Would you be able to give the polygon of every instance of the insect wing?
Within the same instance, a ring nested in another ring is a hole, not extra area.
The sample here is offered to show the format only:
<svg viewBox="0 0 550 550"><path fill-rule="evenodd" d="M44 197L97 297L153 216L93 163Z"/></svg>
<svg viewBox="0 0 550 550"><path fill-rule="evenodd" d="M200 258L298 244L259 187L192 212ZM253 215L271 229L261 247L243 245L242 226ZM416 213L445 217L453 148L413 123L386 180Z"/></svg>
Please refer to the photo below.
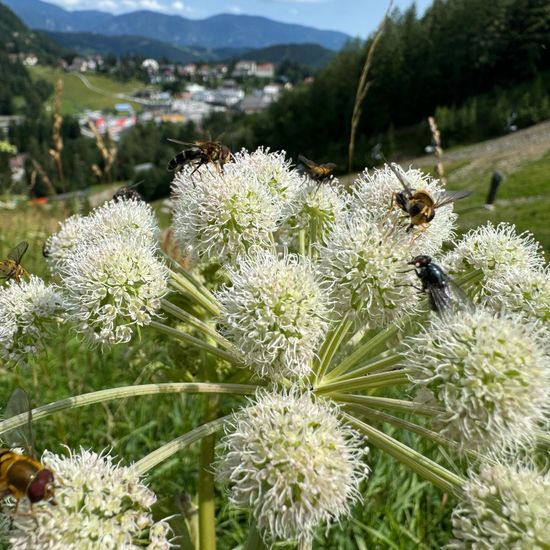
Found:
<svg viewBox="0 0 550 550"><path fill-rule="evenodd" d="M452 203L469 196L473 193L469 191L458 191L456 192L444 192L439 196L434 208L438 208Z"/></svg>
<svg viewBox="0 0 550 550"><path fill-rule="evenodd" d="M8 259L12 260L17 264L19 264L23 256L27 250L29 245L27 241L22 241L11 250L8 255Z"/></svg>
<svg viewBox="0 0 550 550"><path fill-rule="evenodd" d="M7 279L11 277L13 275L15 266L18 265L12 260L3 260L5 261L0 261L0 279Z"/></svg>
<svg viewBox="0 0 550 550"><path fill-rule="evenodd" d="M191 142L186 142L171 138L167 138L167 140L173 143L181 145L188 147L193 147L200 146L201 144L208 143L206 142L197 141Z"/></svg>
<svg viewBox="0 0 550 550"><path fill-rule="evenodd" d="M4 438L11 447L23 447L30 456L34 457L34 441L32 431L32 411L28 395L22 388L17 388L12 392L4 411L4 418L10 418L22 414L27 414L26 423L20 427L12 429L4 434Z"/></svg>
<svg viewBox="0 0 550 550"><path fill-rule="evenodd" d="M314 168L318 167L318 164L308 159L307 158L300 154L298 157L299 161L309 168Z"/></svg>
<svg viewBox="0 0 550 550"><path fill-rule="evenodd" d="M410 187L406 181L404 176L400 169L398 170L393 163L389 163L387 164L396 176L404 188L409 198L411 198L413 194L412 188Z"/></svg>

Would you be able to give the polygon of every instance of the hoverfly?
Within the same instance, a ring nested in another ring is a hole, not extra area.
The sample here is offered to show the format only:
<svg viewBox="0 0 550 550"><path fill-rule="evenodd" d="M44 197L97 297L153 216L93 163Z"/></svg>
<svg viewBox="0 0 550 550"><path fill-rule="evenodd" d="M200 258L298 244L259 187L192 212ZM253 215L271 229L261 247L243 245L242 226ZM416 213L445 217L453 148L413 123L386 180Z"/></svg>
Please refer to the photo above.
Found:
<svg viewBox="0 0 550 550"><path fill-rule="evenodd" d="M116 201L123 200L131 200L142 201L143 199L140 193L135 189L140 185L146 180L141 180L134 183L120 188L113 194L112 200Z"/></svg>
<svg viewBox="0 0 550 550"><path fill-rule="evenodd" d="M435 216L436 210L441 207L452 203L471 195L471 191L464 191L450 192L444 191L440 192L436 201L426 189L418 190L413 188L409 185L400 169L398 170L394 164L387 161L382 152L381 145L377 144L371 153L372 157L378 160L382 160L386 163L396 176L403 187L403 191L399 191L394 194L392 198L392 208L394 201L410 218L410 222L406 230L408 233L416 226L423 226L425 229Z"/></svg>
<svg viewBox="0 0 550 550"><path fill-rule="evenodd" d="M422 285L421 291L427 294L429 298L431 309L442 316L447 315L453 305L463 304L471 308L473 304L467 295L438 264L434 263L432 257L425 255L420 255L413 258L408 264L414 266L414 270Z"/></svg>
<svg viewBox="0 0 550 550"><path fill-rule="evenodd" d="M20 264L21 260L28 248L28 241L22 241L13 248L9 252L6 260L0 261L0 279L8 280L13 279L19 284L21 277L28 274Z"/></svg>
<svg viewBox="0 0 550 550"><path fill-rule="evenodd" d="M392 163L388 164L403 186L405 190L396 192L393 199L401 209L410 216L410 222L406 231L409 232L416 226L421 226L426 227L434 218L436 209L471 195L471 192L467 191L447 192L448 191L440 192L438 199L436 200L425 190L417 190L410 187L406 181L403 175Z"/></svg>
<svg viewBox="0 0 550 550"><path fill-rule="evenodd" d="M9 417L24 413L28 414L27 423L24 428L17 428L8 432L9 443L14 447L21 446L25 447L28 454L20 454L7 448L0 448L0 496L11 496L16 499L15 513L20 501L27 496L31 504L45 500L53 503L54 491L54 473L34 458L34 450L31 425L32 415L27 393L19 387L11 395L4 412L4 417Z"/></svg>
<svg viewBox="0 0 550 550"><path fill-rule="evenodd" d="M333 172L337 165L331 162L322 164L318 164L306 158L300 154L298 157L299 161L303 163L306 168L307 174L315 181L320 183L331 176Z"/></svg>
<svg viewBox="0 0 550 550"><path fill-rule="evenodd" d="M196 163L195 171L202 166L211 162L216 165L217 169L221 172L225 163L231 162L232 154L228 147L216 141L206 141L184 142L169 138L168 141L190 147L183 150L170 160L167 166L167 170L172 171L178 171L183 168L186 164L192 163Z"/></svg>

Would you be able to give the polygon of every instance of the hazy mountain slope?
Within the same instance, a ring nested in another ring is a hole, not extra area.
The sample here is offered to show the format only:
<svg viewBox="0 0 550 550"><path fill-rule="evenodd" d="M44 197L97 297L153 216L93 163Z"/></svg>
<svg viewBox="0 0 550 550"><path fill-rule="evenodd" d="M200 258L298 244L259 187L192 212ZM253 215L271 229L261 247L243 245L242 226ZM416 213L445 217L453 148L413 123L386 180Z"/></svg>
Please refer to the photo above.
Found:
<svg viewBox="0 0 550 550"><path fill-rule="evenodd" d="M95 10L81 11L68 11L40 0L3 0L29 27L54 31L69 32L94 32L109 35L135 35L186 46L198 46L208 48L260 48L276 44L289 43L316 43L333 50L340 49L349 37L341 32L320 30L305 26L278 22L264 17L243 15L221 14L201 20L192 20L180 16L149 11L137 11L116 16Z"/></svg>

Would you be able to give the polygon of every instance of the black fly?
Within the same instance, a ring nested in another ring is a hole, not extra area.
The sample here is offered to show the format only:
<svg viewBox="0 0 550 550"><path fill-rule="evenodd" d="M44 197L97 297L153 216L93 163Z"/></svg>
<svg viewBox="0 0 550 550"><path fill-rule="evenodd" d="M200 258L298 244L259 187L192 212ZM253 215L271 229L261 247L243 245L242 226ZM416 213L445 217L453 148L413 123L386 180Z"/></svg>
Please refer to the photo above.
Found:
<svg viewBox="0 0 550 550"><path fill-rule="evenodd" d="M421 291L427 294L429 298L431 309L442 316L446 316L455 304L467 305L469 309L473 304L467 295L444 271L438 264L434 263L431 257L427 255L419 255L412 259L408 264L414 266L416 275L420 279L422 286Z"/></svg>

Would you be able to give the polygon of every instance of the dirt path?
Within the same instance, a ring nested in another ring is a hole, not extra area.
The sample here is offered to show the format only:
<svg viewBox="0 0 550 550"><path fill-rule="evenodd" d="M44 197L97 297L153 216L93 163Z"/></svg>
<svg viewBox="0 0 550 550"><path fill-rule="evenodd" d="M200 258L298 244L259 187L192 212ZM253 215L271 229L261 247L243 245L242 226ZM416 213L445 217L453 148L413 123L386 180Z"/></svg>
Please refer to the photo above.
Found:
<svg viewBox="0 0 550 550"><path fill-rule="evenodd" d="M472 173L479 173L491 170L498 169L507 174L516 171L522 164L536 160L545 155L550 149L550 120L531 127L503 136L444 152L442 159L444 165L462 161L469 161L465 165L455 170L449 178L450 181L463 179ZM432 167L434 163L434 156L422 156L401 164L405 165L410 164L416 167Z"/></svg>

